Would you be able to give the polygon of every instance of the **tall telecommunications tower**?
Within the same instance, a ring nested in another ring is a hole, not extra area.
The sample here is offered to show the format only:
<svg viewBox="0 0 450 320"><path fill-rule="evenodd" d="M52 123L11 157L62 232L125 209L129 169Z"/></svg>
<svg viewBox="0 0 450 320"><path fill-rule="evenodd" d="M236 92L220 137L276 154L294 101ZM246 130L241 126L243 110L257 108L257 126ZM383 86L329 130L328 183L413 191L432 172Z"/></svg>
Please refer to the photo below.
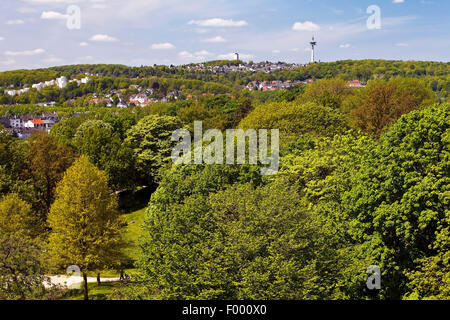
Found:
<svg viewBox="0 0 450 320"><path fill-rule="evenodd" d="M235 52L237 53L235 53L237 61L239 61L239 53Z"/></svg>
<svg viewBox="0 0 450 320"><path fill-rule="evenodd" d="M314 38L314 37L313 35L312 40L310 43L312 47L311 56L311 63L315 63L315 47L317 44L317 43Z"/></svg>

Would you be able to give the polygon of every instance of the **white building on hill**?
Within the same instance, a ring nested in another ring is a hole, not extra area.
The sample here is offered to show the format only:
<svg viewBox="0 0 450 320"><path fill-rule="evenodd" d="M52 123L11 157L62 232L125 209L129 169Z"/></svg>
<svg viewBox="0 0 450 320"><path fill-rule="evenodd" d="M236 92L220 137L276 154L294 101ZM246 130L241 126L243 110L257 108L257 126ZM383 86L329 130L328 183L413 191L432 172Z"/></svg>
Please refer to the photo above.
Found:
<svg viewBox="0 0 450 320"><path fill-rule="evenodd" d="M61 77L56 79L56 82L59 88L61 89L66 87L68 83L68 79L64 76Z"/></svg>

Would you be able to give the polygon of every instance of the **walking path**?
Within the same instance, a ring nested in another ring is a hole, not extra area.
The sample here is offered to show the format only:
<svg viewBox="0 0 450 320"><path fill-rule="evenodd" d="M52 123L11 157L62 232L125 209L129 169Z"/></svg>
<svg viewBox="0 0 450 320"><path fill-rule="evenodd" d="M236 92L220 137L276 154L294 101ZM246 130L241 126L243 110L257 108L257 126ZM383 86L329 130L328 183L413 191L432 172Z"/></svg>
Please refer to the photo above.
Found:
<svg viewBox="0 0 450 320"><path fill-rule="evenodd" d="M71 288L75 288L75 285L79 285L80 289L83 282L83 278L80 276L71 276L59 275L55 275L53 276L49 276L51 284L51 285L55 285L60 286ZM101 282L115 282L120 281L120 278L101 278ZM88 277L87 279L88 283L93 283L97 282L97 278L95 277ZM51 286L47 283L45 283L45 286L47 287Z"/></svg>

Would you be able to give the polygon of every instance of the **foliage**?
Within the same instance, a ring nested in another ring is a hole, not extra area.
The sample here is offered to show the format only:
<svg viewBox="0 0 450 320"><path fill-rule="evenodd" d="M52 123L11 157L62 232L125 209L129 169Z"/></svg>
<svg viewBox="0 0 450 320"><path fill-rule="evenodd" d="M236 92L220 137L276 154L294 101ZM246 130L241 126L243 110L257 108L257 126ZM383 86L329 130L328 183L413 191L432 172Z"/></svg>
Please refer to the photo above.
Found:
<svg viewBox="0 0 450 320"><path fill-rule="evenodd" d="M134 186L133 178L135 174L134 167L134 156L133 152L127 143L123 142L119 133L114 133L111 125L100 120L88 120L79 126L72 142L80 154L87 155L92 163L102 170L106 171L108 175L110 186L116 190L123 188Z"/></svg>
<svg viewBox="0 0 450 320"><path fill-rule="evenodd" d="M318 104L323 106L328 107L335 109L340 109L344 99L351 94L350 90L347 86L347 82L343 80L338 78L332 79L325 79L317 81L307 87L301 99L305 101L312 101Z"/></svg>
<svg viewBox="0 0 450 320"><path fill-rule="evenodd" d="M427 281L433 281L435 267L448 271L449 221L449 202L450 170L449 147L450 105L429 107L422 111L415 111L403 117L383 136L375 154L367 159L367 164L352 176L353 182L352 190L343 198L348 212L355 220L352 230L353 236L367 243L367 254L372 256L383 271L383 288L381 293L384 298L397 299L408 292L408 281L406 275L417 268L411 279L411 285L420 284L416 289L420 296L434 295L435 291L423 291L420 286ZM436 263L440 258L443 263Z"/></svg>
<svg viewBox="0 0 450 320"><path fill-rule="evenodd" d="M174 142L171 141L172 132L177 129L183 128L181 122L177 117L152 115L142 119L128 131L126 141L133 150L136 158L136 167L144 183L152 183L158 180L158 171L168 162L167 158L170 157Z"/></svg>
<svg viewBox="0 0 450 320"><path fill-rule="evenodd" d="M108 187L107 177L105 173L99 170L88 161L87 157L81 156L67 171L57 189L56 199L50 210L48 221L51 231L49 238L49 256L51 265L58 269L73 265L79 266L84 274L99 268L115 266L120 263L122 246L120 234L120 222L118 214L116 197Z"/></svg>
<svg viewBox="0 0 450 320"><path fill-rule="evenodd" d="M199 104L195 104L191 106L177 110L177 116L183 123L186 126L193 132L194 121L203 121L203 127L205 130L210 129L217 129L222 130L226 129L228 121L226 117L220 110L215 108L211 109Z"/></svg>
<svg viewBox="0 0 450 320"><path fill-rule="evenodd" d="M50 207L53 202L57 184L62 178L64 173L72 164L77 157L71 148L62 145L58 145L52 137L45 133L41 133L34 136L29 140L30 148L29 155L27 163L27 167L22 174L32 183L34 195L32 202L33 208L38 215L39 219L38 223L44 228Z"/></svg>
<svg viewBox="0 0 450 320"><path fill-rule="evenodd" d="M292 142L299 134L309 133L320 136L333 136L346 130L347 126L341 116L330 108L321 106L311 103L300 104L296 102L290 103L270 103L256 106L254 110L245 118L241 122L239 127L243 129L280 129L281 144Z"/></svg>
<svg viewBox="0 0 450 320"><path fill-rule="evenodd" d="M390 82L380 81L370 82L359 96L361 98L356 101L356 107L351 113L351 122L357 127L369 134L380 135L385 126L393 123L404 114L425 106L432 104L436 99L434 94L431 89L426 88L422 81L415 79L406 79L396 78L389 81Z"/></svg>
<svg viewBox="0 0 450 320"><path fill-rule="evenodd" d="M19 233L8 233L0 232L0 300L29 300L50 298L49 293L43 285L49 280L44 276L44 268L41 262L42 248L34 241Z"/></svg>
<svg viewBox="0 0 450 320"><path fill-rule="evenodd" d="M17 194L8 194L0 200L0 232L4 234L22 233L32 235L33 233L33 229L36 229L36 216L32 212L31 206L20 198Z"/></svg>

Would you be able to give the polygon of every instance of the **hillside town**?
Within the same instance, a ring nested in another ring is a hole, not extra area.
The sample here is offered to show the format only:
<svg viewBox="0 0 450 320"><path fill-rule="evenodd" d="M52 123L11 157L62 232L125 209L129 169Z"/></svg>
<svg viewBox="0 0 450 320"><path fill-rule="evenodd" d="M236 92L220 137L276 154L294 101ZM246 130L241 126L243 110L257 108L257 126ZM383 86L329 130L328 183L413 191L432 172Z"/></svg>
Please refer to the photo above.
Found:
<svg viewBox="0 0 450 320"><path fill-rule="evenodd" d="M259 72L270 73L283 70L295 70L301 67L304 67L308 65L296 64L291 64L283 62L270 62L266 61L257 63L251 62L246 63L244 62L237 65L233 64L227 65L207 65L203 63L192 65L188 65L182 66L188 70L203 71L209 71L217 74L224 73L234 72L238 71L255 72Z"/></svg>
<svg viewBox="0 0 450 320"><path fill-rule="evenodd" d="M136 85L131 85L129 89L133 89L137 93L129 94L125 94L123 90L114 90L104 93L93 93L86 103L106 107L128 108L130 106L138 106L142 107L156 103L160 103L173 102L179 100L187 100L202 97L209 97L219 95L214 93L204 93L194 94L180 90L175 90L162 94L152 88L147 88ZM280 80L266 81L253 81L242 87L243 90L254 91L271 91L286 90L294 88L304 84L310 84L314 82L313 78L305 81ZM51 86L55 86L61 89L65 88L68 83L75 82L79 85L87 83L93 79L86 77L80 80L76 79L67 81L67 77L61 77L54 80L33 84L32 87L41 92L44 87ZM350 80L347 86L350 88L362 88L366 86L358 80ZM18 90L5 90L6 93L12 96L21 94L29 91L29 87ZM40 107L52 107L58 104L54 101L35 103ZM73 104L75 99L68 100L69 105ZM233 97L232 93L227 95ZM22 132L16 132L20 135Z"/></svg>

